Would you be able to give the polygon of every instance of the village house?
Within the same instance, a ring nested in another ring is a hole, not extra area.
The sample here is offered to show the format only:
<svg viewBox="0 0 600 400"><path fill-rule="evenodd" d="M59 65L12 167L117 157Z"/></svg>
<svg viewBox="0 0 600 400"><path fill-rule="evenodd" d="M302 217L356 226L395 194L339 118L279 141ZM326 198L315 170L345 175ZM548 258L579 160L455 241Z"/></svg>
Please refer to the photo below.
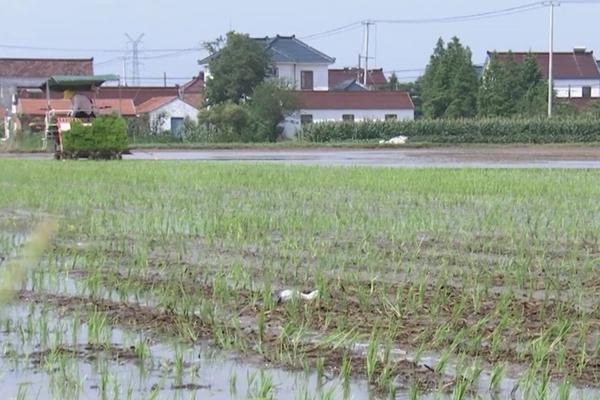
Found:
<svg viewBox="0 0 600 400"><path fill-rule="evenodd" d="M408 92L389 92L377 91L386 87L388 82L382 69L372 69L368 71L366 87L364 83L364 69L355 68L329 69L335 59L304 43L294 36L278 36L254 39L263 45L271 56L273 63L273 71L272 76L288 82L295 89L299 99L300 109L292 113L282 124L284 137L292 138L300 127L304 124L333 121L352 121L406 119L414 119L414 106ZM210 79L209 63L218 53L199 61L205 72L207 79Z"/></svg>
<svg viewBox="0 0 600 400"><path fill-rule="evenodd" d="M137 115L147 114L149 118L149 123L159 131L170 131L172 135L179 136L185 119L187 118L196 122L199 110L179 96L168 96L166 97L154 97L136 107Z"/></svg>
<svg viewBox="0 0 600 400"><path fill-rule="evenodd" d="M317 50L296 38L295 36L282 36L278 35L274 37L254 38L254 40L263 46L272 59L273 65L272 76L283 80L287 82L294 88L298 90L321 90L325 91L329 90L329 78L328 69L335 61L335 59ZM199 65L204 66L206 77L210 78L210 70L208 66L209 62L218 55L212 55L198 61Z"/></svg>
<svg viewBox="0 0 600 400"><path fill-rule="evenodd" d="M179 131L184 119L189 118L195 120L203 99L204 77L202 73L184 85L164 86L104 86L97 88L94 93L85 93L91 98L95 99L96 107L99 115L118 114L126 118L135 118L147 113L151 122L159 114L161 118L157 126L160 130L170 130ZM30 79L14 80L23 83L12 90L11 106L2 112L7 117L11 114L12 127L18 131L27 127L34 131L41 129L40 121L48 109L47 95L41 86L44 80ZM57 110L70 110L69 100L64 99L64 93L53 91L48 94L50 98L50 108Z"/></svg>
<svg viewBox="0 0 600 400"><path fill-rule="evenodd" d="M302 125L313 123L343 121L350 122L394 120L413 120L415 107L408 92L388 91L315 91L310 92L298 91L301 109L288 116L283 124L283 135L291 139Z"/></svg>
<svg viewBox="0 0 600 400"><path fill-rule="evenodd" d="M6 114L12 113L13 97L17 92L17 87L32 87L39 88L50 76L61 75L94 75L93 58L81 59L22 58L0 58L0 107L5 109Z"/></svg>
<svg viewBox="0 0 600 400"><path fill-rule="evenodd" d="M560 99L593 99L600 98L600 69L592 51L588 51L582 47L578 47L569 52L555 52L553 58L553 76L555 96ZM507 52L488 52L488 62L493 57L499 57L500 60L506 60L512 55L515 61L521 63L529 56L533 56L537 63L545 80L549 78L549 52L517 52L513 53Z"/></svg>

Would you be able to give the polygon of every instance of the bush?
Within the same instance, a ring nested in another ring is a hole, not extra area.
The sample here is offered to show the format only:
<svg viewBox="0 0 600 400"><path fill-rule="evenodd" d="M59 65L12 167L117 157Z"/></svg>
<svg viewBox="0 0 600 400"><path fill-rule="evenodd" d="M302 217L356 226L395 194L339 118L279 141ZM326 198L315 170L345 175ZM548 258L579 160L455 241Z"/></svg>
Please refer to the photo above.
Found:
<svg viewBox="0 0 600 400"><path fill-rule="evenodd" d="M127 123L123 118L115 116L105 116L94 119L91 125L84 125L79 122L74 122L70 130L63 135L63 146L66 154L74 157L85 156L93 158L112 158L116 156L120 156L128 147L127 132Z"/></svg>
<svg viewBox="0 0 600 400"><path fill-rule="evenodd" d="M576 117L548 119L544 117L511 119L507 118L475 119L424 119L413 121L370 121L355 123L334 122L318 123L304 126L297 136L301 139L313 142L357 141L380 139L386 140L399 135L409 136L410 141L417 142L448 143L560 143L577 142L600 142L600 118L589 116L576 118Z"/></svg>

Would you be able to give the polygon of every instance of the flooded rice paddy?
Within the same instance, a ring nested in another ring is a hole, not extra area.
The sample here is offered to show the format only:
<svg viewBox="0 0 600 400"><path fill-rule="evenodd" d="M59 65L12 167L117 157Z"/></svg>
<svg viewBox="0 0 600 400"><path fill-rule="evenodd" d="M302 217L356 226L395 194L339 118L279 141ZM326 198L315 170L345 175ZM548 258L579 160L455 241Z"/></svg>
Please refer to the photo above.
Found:
<svg viewBox="0 0 600 400"><path fill-rule="evenodd" d="M0 306L0 393L8 399L454 399L596 399L600 397L599 208L600 175L592 171L462 171L254 166L187 163L56 163L44 161L0 160L0 167L13 172L0 179L0 274L25 257L29 239L42 221L57 220L59 227L41 256L13 288L10 300ZM314 300L278 301L276 294L283 289L319 292Z"/></svg>

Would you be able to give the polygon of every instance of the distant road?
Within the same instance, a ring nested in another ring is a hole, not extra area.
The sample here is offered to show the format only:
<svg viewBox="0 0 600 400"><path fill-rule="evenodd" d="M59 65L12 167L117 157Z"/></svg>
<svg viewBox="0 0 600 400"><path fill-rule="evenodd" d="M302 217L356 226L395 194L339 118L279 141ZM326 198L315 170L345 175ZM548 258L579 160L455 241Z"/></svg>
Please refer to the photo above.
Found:
<svg viewBox="0 0 600 400"><path fill-rule="evenodd" d="M127 160L186 160L236 162L257 162L331 166L371 166L394 167L414 167L418 168L433 167L459 168L463 167L484 168L600 168L600 146L577 146L551 145L535 146L524 145L520 146L468 146L419 148L377 149L346 149L326 148L304 149L251 149L229 150L134 150L131 155L123 156ZM0 153L0 158L50 159L49 154L14 154Z"/></svg>
<svg viewBox="0 0 600 400"><path fill-rule="evenodd" d="M310 165L335 166L374 166L397 167L449 167L518 168L600 168L600 147L568 146L498 146L469 146L467 147L446 147L417 149L413 148L397 149L295 149L289 150L271 149L257 150L253 149L233 150L193 150L187 151L167 150L145 151L137 150L123 158L131 160L194 160L236 162L263 162Z"/></svg>

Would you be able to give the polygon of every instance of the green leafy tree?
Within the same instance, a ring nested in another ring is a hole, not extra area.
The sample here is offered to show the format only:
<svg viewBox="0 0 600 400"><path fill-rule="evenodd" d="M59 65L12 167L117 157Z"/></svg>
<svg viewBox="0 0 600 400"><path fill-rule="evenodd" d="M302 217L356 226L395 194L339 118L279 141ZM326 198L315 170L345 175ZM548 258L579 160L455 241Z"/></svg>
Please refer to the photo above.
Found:
<svg viewBox="0 0 600 400"><path fill-rule="evenodd" d="M421 87L421 79L413 82L398 82L395 86L395 91L403 91L408 92L415 106L415 117L418 117L422 115Z"/></svg>
<svg viewBox="0 0 600 400"><path fill-rule="evenodd" d="M420 80L422 99L422 111L424 116L431 118L455 118L470 117L476 114L477 97L479 82L472 60L472 55L470 49L462 45L456 36L446 45L441 37L437 43L424 75Z"/></svg>
<svg viewBox="0 0 600 400"><path fill-rule="evenodd" d="M251 116L247 104L238 104L231 101L225 101L211 106L200 111L198 118L198 124L205 125L217 129L223 138L228 138L223 141L247 141L246 137L251 127Z"/></svg>
<svg viewBox="0 0 600 400"><path fill-rule="evenodd" d="M398 91L400 86L400 84L399 80L395 72L388 78L388 82L386 86L386 89L390 91Z"/></svg>
<svg viewBox="0 0 600 400"><path fill-rule="evenodd" d="M517 62L511 52L504 60L496 55L492 55L483 76L478 98L478 112L480 116L492 117L497 116L532 115L538 115L543 114L546 106L546 84L535 58L530 55L521 63Z"/></svg>
<svg viewBox="0 0 600 400"><path fill-rule="evenodd" d="M205 43L205 47L213 56L209 63L210 76L206 83L206 95L205 100L207 105L212 105L228 101L239 103L249 96L254 90L266 77L272 63L270 56L260 44L252 39L248 35L229 31L225 39L220 38L211 43Z"/></svg>
<svg viewBox="0 0 600 400"><path fill-rule="evenodd" d="M426 68L425 73L421 79L422 95L422 111L425 116L434 118L442 116L445 110L445 104L447 104L447 89L443 77L443 68L442 61L445 55L445 43L441 37L437 43L433 53L430 58L430 61Z"/></svg>
<svg viewBox="0 0 600 400"><path fill-rule="evenodd" d="M299 100L296 94L290 90L289 85L284 82L275 80L269 80L258 85L255 89L249 101L250 112L255 122L256 136L256 140L262 140L275 141L279 136L281 132L279 125L291 111L298 109Z"/></svg>

